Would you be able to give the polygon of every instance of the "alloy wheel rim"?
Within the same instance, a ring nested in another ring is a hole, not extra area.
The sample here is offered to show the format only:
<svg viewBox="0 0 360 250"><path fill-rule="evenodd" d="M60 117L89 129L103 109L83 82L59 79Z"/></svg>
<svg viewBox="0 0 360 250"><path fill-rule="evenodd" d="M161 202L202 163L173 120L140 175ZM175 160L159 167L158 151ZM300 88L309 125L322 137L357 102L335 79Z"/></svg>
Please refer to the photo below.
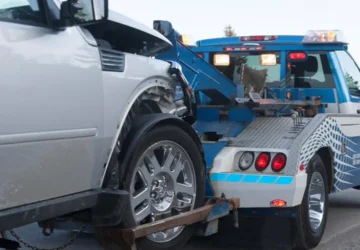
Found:
<svg viewBox="0 0 360 250"><path fill-rule="evenodd" d="M309 220L312 231L316 233L320 230L324 218L325 206L325 185L324 180L322 176L319 172L314 172L311 178L310 182L308 198Z"/></svg>
<svg viewBox="0 0 360 250"><path fill-rule="evenodd" d="M149 147L141 156L136 166L137 171L133 175L130 189L131 197L130 201L133 217L137 225L152 222L192 210L194 206L196 195L196 180L194 167L190 158L186 151L177 143L170 141L160 141ZM153 242L162 243L170 241L178 236L183 230L185 226L180 226L164 231L148 235L147 238Z"/></svg>

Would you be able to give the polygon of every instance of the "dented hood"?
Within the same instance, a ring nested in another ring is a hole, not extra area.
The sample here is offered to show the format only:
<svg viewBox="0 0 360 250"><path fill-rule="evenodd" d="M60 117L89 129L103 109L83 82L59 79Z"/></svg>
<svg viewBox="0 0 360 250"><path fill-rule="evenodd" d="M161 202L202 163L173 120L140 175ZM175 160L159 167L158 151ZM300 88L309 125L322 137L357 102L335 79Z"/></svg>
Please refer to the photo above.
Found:
<svg viewBox="0 0 360 250"><path fill-rule="evenodd" d="M134 20L124 15L119 13L112 10L109 10L109 20L118 23L128 26L132 28L137 29L148 34L161 40L166 43L170 46L172 46L172 43L165 37L157 31L153 29L149 28L149 27Z"/></svg>

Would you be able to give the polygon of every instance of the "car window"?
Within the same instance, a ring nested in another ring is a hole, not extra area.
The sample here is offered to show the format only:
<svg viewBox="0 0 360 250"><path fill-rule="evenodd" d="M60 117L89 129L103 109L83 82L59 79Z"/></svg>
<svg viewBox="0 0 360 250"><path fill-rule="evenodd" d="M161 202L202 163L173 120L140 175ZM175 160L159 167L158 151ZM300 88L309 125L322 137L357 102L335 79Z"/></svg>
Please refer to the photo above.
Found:
<svg viewBox="0 0 360 250"><path fill-rule="evenodd" d="M336 53L343 71L345 78L346 83L349 90L352 95L360 96L360 87L359 83L360 79L360 73L359 69L356 64L352 58L347 52L343 51L338 51L334 53Z"/></svg>
<svg viewBox="0 0 360 250"><path fill-rule="evenodd" d="M45 24L44 16L40 8L38 0L0 0L0 20L19 22L23 23L36 24Z"/></svg>

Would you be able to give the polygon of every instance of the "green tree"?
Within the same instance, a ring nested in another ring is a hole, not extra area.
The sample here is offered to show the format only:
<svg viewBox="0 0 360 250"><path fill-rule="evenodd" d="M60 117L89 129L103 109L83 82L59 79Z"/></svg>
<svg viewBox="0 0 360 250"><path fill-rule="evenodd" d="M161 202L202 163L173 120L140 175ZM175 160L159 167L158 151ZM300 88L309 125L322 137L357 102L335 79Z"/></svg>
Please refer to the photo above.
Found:
<svg viewBox="0 0 360 250"><path fill-rule="evenodd" d="M225 25L224 31L224 35L227 37L231 37L236 36L236 34L234 30L231 25L227 25L226 27Z"/></svg>
<svg viewBox="0 0 360 250"><path fill-rule="evenodd" d="M347 72L345 72L345 76L346 82L349 88L356 88L357 90L357 84L354 80L352 76Z"/></svg>

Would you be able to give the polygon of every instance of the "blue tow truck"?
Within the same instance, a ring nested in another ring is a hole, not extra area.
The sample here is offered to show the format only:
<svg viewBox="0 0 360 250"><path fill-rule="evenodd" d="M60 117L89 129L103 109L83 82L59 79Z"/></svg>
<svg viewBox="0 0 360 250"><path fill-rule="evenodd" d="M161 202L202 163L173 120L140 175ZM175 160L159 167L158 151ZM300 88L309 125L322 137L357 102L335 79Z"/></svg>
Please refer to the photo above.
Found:
<svg viewBox="0 0 360 250"><path fill-rule="evenodd" d="M348 52L348 46L341 32L336 30L311 31L301 36L246 36L208 39L199 41L194 45L188 45L184 36L177 32L169 21L154 21L154 28L172 43L172 47L158 53L154 58L170 62L172 71L180 80L178 100L184 98L190 111L186 119L200 138L206 162L206 199L204 206L172 217L139 225L133 228L96 228L97 237L104 245L119 240L116 245L125 244L136 250L136 239L179 226L189 226L200 221L206 222L200 233L206 236L218 232L218 218L232 213L237 227L237 212L255 214L260 216L279 215L288 217L295 222L296 246L302 249L312 249L320 243L326 226L329 194L351 188L360 189L360 104L359 67ZM179 240L175 237L168 241L157 244L162 249L173 249ZM52 228L66 228L64 220L57 220ZM188 234L182 238L182 243L192 236Z"/></svg>
<svg viewBox="0 0 360 250"><path fill-rule="evenodd" d="M154 27L174 44L173 48L160 54L155 58L179 63L186 78L195 93L196 105L196 121L192 124L202 141L207 165L207 196L216 197L241 197L241 212L261 215L276 214L293 217L296 225L296 246L305 249L312 249L320 243L327 221L329 194L351 188L360 188L360 84L360 72L358 66L348 51L348 45L342 32L337 30L312 30L301 36L248 36L217 38L197 41L195 45L185 45L187 39L175 30L169 21L154 21Z"/></svg>

